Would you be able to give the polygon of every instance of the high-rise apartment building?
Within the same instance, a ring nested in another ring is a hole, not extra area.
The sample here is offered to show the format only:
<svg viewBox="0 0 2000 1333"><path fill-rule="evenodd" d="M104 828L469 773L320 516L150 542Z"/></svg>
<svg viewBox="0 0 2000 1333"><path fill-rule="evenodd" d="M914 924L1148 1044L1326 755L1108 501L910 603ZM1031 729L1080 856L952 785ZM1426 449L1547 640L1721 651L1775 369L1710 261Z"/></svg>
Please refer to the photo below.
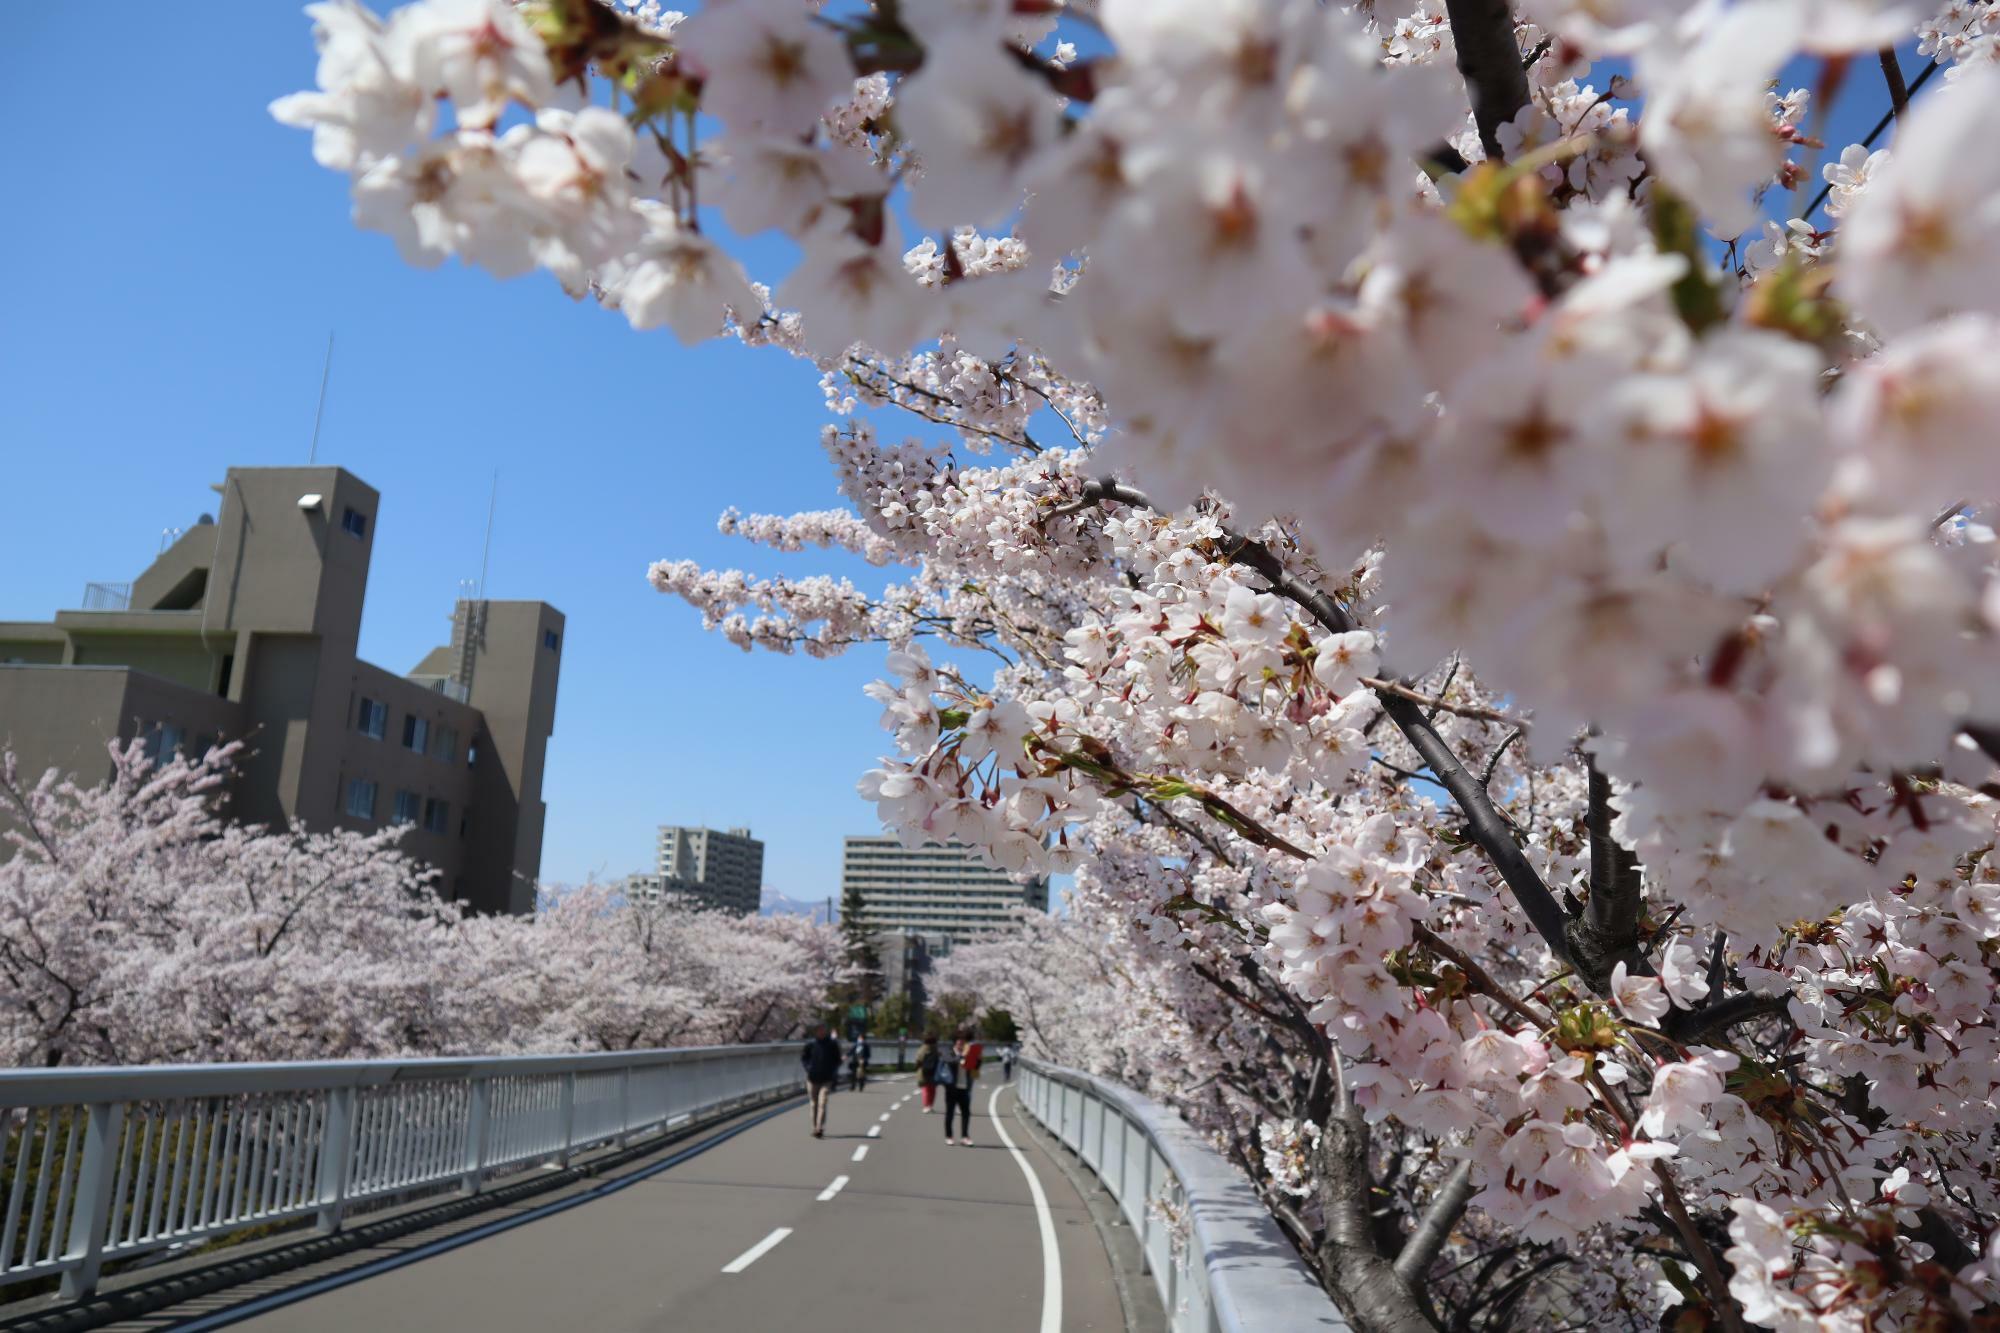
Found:
<svg viewBox="0 0 2000 1333"><path fill-rule="evenodd" d="M624 887L628 898L636 902L659 903L670 896L693 904L754 916L761 904L764 845L745 828L722 830L662 825L659 829L656 873L629 877Z"/></svg>
<svg viewBox="0 0 2000 1333"><path fill-rule="evenodd" d="M483 911L524 913L533 907L546 816L541 791L547 746L553 727L565 617L546 603L460 600L453 611L451 644L435 649L407 676L356 659L356 650L380 496L339 467L229 469L216 513L185 529L131 585L88 585L84 609L59 611L51 623L0 622L0 740L32 775L54 766L90 783L109 776L108 740L143 738L151 755L200 754L217 741L240 740L245 746L227 796L230 816L250 822L368 830L390 823L409 824L404 849L437 870L439 892Z"/></svg>
<svg viewBox="0 0 2000 1333"><path fill-rule="evenodd" d="M976 850L957 843L906 848L892 836L857 836L845 838L842 874L843 895L850 886L861 892L863 918L872 930L943 934L955 942L1011 925L1015 909L1023 906L1045 912L1049 906L1047 879L1018 880L1008 872L985 865Z"/></svg>

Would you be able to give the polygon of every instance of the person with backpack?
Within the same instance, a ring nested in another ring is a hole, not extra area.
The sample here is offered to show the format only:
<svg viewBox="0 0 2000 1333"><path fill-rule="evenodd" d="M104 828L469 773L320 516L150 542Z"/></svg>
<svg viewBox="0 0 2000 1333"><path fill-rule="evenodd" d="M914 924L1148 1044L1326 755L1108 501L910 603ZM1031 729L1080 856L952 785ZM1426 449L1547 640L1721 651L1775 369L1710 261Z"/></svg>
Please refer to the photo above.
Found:
<svg viewBox="0 0 2000 1333"><path fill-rule="evenodd" d="M812 1111L811 1135L823 1139L827 1107L840 1071L842 1059L838 1041L830 1036L828 1025L822 1023L815 1026L814 1036L807 1041L801 1054L801 1062L805 1072Z"/></svg>
<svg viewBox="0 0 2000 1333"><path fill-rule="evenodd" d="M934 1102L938 1084L938 1075L940 1056L938 1039L935 1033L926 1035L921 1045L916 1064L923 1114L934 1113Z"/></svg>
<svg viewBox="0 0 2000 1333"><path fill-rule="evenodd" d="M947 1142L971 1147L970 1128L972 1092L981 1061L981 1047L973 1038L972 1029L960 1029L949 1052L941 1054L938 1080L946 1091L945 1127ZM962 1138L954 1138L952 1133L953 1119L956 1110L961 1127Z"/></svg>
<svg viewBox="0 0 2000 1333"><path fill-rule="evenodd" d="M855 1091L862 1090L865 1086L871 1054L869 1043L864 1033L858 1033L852 1042L850 1051L851 1085Z"/></svg>

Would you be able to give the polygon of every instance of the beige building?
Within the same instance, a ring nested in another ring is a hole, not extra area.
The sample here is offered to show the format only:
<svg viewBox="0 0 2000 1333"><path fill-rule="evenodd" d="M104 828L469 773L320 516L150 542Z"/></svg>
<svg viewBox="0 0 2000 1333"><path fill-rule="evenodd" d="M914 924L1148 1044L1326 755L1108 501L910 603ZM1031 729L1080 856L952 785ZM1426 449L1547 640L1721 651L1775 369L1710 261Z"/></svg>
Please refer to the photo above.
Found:
<svg viewBox="0 0 2000 1333"><path fill-rule="evenodd" d="M89 585L85 609L62 611L49 623L0 622L0 739L32 775L54 766L94 782L110 773L107 740L143 737L151 754L200 753L220 739L246 743L228 798L234 817L268 824L298 819L314 829L412 825L404 847L437 869L440 892L485 911L527 912L533 905L545 816L541 791L547 743L552 733L565 618L541 602L459 601L449 642L402 676L355 658L379 499L377 492L341 468L230 468L216 510L180 535L128 588Z"/></svg>
<svg viewBox="0 0 2000 1333"><path fill-rule="evenodd" d="M1047 879L1018 880L1008 872L985 865L975 849L957 843L907 848L891 836L845 838L842 875L843 895L850 886L860 891L863 903L862 916L872 931L904 931L924 935L945 935L954 943L1010 926L1017 907L1048 910Z"/></svg>
<svg viewBox="0 0 2000 1333"><path fill-rule="evenodd" d="M659 827L656 873L630 876L624 885L627 898L637 903L658 903L670 897L743 915L757 915L761 904L764 844L751 836L748 828L735 828L725 831L677 826Z"/></svg>

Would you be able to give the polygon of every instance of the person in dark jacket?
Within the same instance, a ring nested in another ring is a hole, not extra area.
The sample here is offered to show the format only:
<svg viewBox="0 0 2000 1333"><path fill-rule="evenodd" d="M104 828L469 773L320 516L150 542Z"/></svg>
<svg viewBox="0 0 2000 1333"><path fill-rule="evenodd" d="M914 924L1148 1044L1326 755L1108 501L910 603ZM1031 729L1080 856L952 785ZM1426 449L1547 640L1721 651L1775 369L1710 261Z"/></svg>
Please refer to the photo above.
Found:
<svg viewBox="0 0 2000 1333"><path fill-rule="evenodd" d="M917 1079L921 1092L923 1114L933 1113L938 1081L938 1073L940 1061L939 1040L936 1033L927 1034L920 1049L917 1061Z"/></svg>
<svg viewBox="0 0 2000 1333"><path fill-rule="evenodd" d="M806 1042L801 1055L801 1062L804 1067L812 1110L811 1131L813 1137L823 1139L827 1107L842 1064L839 1042L830 1036L827 1024L818 1024L814 1030L814 1036Z"/></svg>

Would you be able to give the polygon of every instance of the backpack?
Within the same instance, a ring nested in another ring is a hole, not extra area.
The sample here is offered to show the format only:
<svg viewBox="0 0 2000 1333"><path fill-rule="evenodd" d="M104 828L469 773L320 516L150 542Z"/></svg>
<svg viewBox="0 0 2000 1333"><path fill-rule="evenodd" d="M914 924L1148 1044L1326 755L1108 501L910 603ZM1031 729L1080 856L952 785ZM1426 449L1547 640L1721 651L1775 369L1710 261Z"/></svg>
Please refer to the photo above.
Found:
<svg viewBox="0 0 2000 1333"><path fill-rule="evenodd" d="M948 1087L957 1087L959 1077L959 1062L955 1053L941 1051L938 1055L933 1077L937 1084Z"/></svg>
<svg viewBox="0 0 2000 1333"><path fill-rule="evenodd" d="M918 1064L918 1070L921 1078L926 1081L936 1083L940 1060L938 1052L932 1051L921 1055Z"/></svg>

